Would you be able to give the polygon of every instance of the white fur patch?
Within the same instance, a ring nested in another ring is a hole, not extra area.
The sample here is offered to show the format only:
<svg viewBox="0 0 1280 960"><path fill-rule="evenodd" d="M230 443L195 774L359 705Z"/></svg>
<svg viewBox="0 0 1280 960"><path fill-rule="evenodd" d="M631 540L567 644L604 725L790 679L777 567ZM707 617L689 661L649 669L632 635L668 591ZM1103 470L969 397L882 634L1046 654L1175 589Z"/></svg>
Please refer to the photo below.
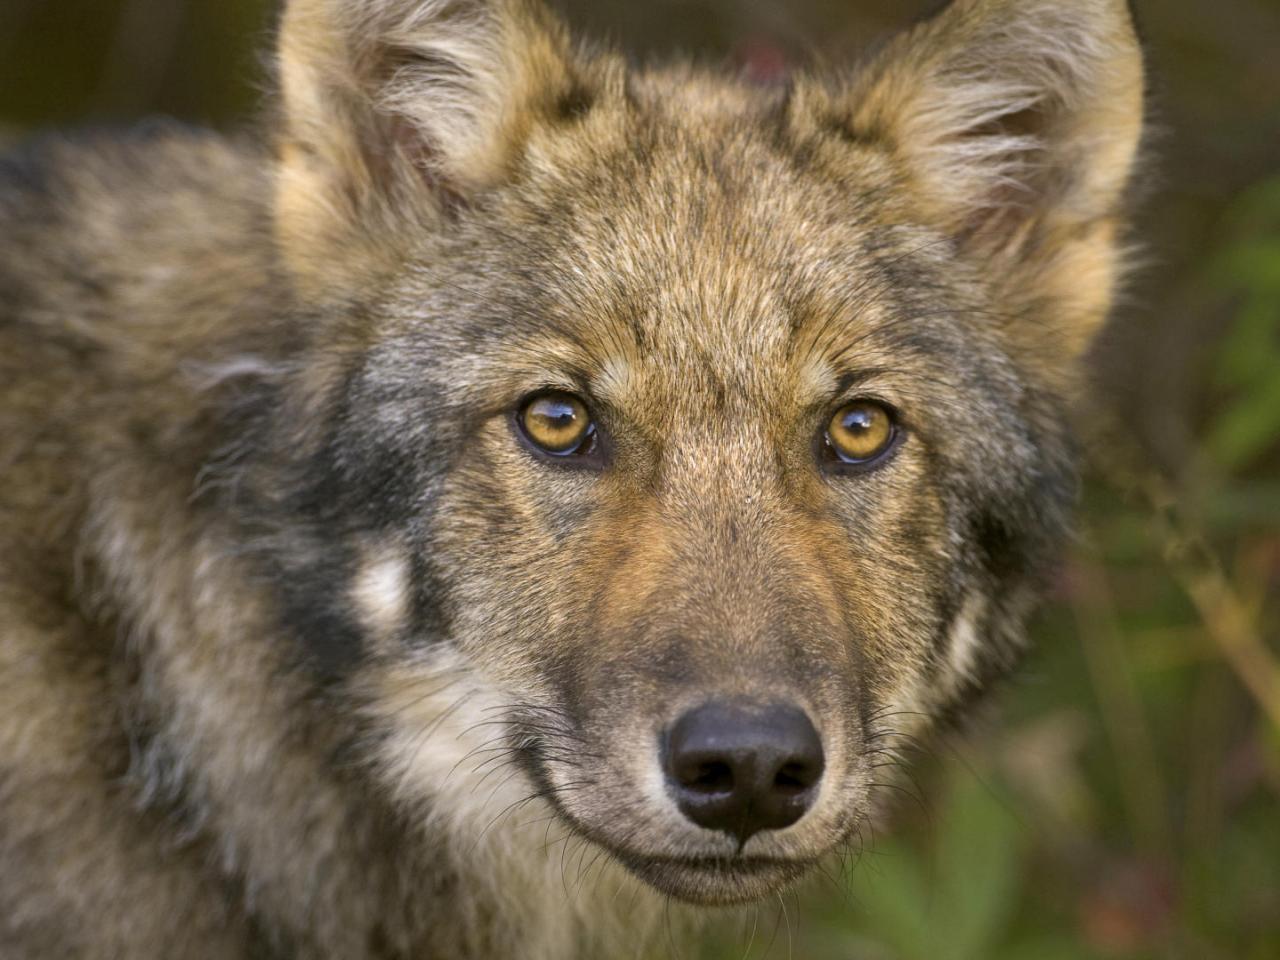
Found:
<svg viewBox="0 0 1280 960"><path fill-rule="evenodd" d="M592 385L598 395L613 397L624 396L633 375L633 369L630 363L622 356L615 355L607 358Z"/></svg>
<svg viewBox="0 0 1280 960"><path fill-rule="evenodd" d="M953 687L963 680L972 678L974 669L978 659L978 652L984 640L978 629L986 611L987 603L985 596L975 593L969 596L951 626L948 648L948 658Z"/></svg>
<svg viewBox="0 0 1280 960"><path fill-rule="evenodd" d="M210 390L232 381L249 379L266 380L282 378L290 371L286 365L259 356L246 354L227 358L216 362L200 362L192 361L184 364L183 369L194 382L198 389Z"/></svg>
<svg viewBox="0 0 1280 960"><path fill-rule="evenodd" d="M405 806L423 810L423 829L433 838L447 838L454 867L465 875L467 888L484 892L473 904L459 904L459 910L493 911L520 941L514 954L530 960L559 960L572 956L630 957L642 955L642 946L662 929L665 901L650 888L633 877L596 846L572 835L506 749L505 709L513 703L497 686L487 681L458 654L449 651L418 672L399 669L385 685L376 709L391 732L384 742L381 757L393 789Z"/></svg>
<svg viewBox="0 0 1280 960"><path fill-rule="evenodd" d="M433 145L435 153L420 161L443 167L456 180L468 182L491 175L497 162L493 148L502 142L501 128L508 120L521 94L535 83L522 49L514 39L517 30L511 4L460 4L439 0L414 0L410 2L362 4L369 21L363 33L378 36L386 47L416 54L395 72L376 97L380 108L403 117L414 126L423 143Z"/></svg>
<svg viewBox="0 0 1280 960"><path fill-rule="evenodd" d="M361 565L351 588L351 597L364 623L379 636L386 636L395 632L404 622L408 614L410 598L410 568L408 556L398 547L386 546L376 551L370 551Z"/></svg>

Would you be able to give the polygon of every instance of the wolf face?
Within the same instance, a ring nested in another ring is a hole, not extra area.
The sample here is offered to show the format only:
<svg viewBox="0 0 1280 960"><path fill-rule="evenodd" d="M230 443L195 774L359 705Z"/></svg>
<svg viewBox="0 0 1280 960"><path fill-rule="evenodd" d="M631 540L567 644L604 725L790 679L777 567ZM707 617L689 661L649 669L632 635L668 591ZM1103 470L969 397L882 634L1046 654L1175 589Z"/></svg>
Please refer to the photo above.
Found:
<svg viewBox="0 0 1280 960"><path fill-rule="evenodd" d="M292 0L281 34L285 132L279 146L275 230L293 280L318 313L308 376L284 393L331 411L330 428L308 432L271 418L264 430L306 452L260 472L254 518L288 530L276 559L310 661L361 695L379 770L405 802L448 807L442 773L466 754L420 747L424 730L453 709L489 731L462 741L511 761L513 798L540 797L561 821L660 890L697 903L735 902L766 895L846 840L877 805L873 782L900 737L952 716L1017 658L1025 618L1062 537L1075 483L1063 413L1086 346L1107 312L1118 272L1118 220L1141 126L1142 66L1122 1L962 0L902 37L850 77L799 76L784 89L761 89L691 69L633 73L612 55L575 50L549 16L525 3ZM430 695L445 666L469 679L470 701Z"/></svg>

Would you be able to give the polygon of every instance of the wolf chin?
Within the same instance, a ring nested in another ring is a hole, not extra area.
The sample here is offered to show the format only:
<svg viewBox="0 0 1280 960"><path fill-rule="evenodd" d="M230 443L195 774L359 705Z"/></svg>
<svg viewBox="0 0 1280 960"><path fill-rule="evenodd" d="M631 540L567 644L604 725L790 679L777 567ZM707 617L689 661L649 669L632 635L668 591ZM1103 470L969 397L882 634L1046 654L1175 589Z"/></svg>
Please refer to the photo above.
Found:
<svg viewBox="0 0 1280 960"><path fill-rule="evenodd" d="M290 0L278 29L278 89L263 137L236 139L155 123L115 137L44 137L0 163L0 951L7 958L554 958L635 956L709 907L770 898L851 840L875 813L902 740L951 722L1019 656L1025 620L1065 535L1075 484L1066 413L1122 272L1125 200L1142 124L1143 68L1123 0L958 0L849 71L808 71L772 88L686 65L639 71L609 50L574 44L550 13L522 0Z"/></svg>

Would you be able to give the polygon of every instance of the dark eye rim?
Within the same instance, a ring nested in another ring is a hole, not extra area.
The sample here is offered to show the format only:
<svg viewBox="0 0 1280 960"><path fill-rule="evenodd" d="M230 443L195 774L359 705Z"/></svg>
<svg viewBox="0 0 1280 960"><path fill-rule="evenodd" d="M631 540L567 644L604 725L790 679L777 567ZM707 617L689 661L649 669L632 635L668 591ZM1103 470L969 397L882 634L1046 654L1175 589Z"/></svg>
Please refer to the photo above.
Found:
<svg viewBox="0 0 1280 960"><path fill-rule="evenodd" d="M847 476L865 474L882 468L893 458L907 437L907 431L902 425L898 410L894 405L875 397L868 396L845 399L831 408L819 428L814 442L816 458L825 472L839 476ZM848 459L838 451L830 438L829 427L831 421L841 410L859 404L878 406L888 415L890 422L890 438L884 448L871 457L860 460Z"/></svg>
<svg viewBox="0 0 1280 960"><path fill-rule="evenodd" d="M527 451L540 461L569 469L601 470L606 460L603 438L590 403L578 393L560 388L547 388L535 391L522 397L509 414L509 421L516 436ZM524 413L531 404L541 399L555 396L572 398L583 406L589 419L589 424L581 442L574 448L561 452L553 451L541 446L529 435L524 423Z"/></svg>

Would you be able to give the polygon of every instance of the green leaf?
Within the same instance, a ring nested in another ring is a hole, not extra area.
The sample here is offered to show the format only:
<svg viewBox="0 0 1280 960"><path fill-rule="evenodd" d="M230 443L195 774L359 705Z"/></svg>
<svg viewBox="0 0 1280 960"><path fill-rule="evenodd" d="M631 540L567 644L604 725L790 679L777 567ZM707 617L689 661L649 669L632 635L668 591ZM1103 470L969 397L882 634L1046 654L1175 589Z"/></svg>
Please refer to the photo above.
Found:
<svg viewBox="0 0 1280 960"><path fill-rule="evenodd" d="M937 851L938 917L933 929L937 951L933 956L953 960L988 960L1018 901L1017 884L1021 862L1021 828L1004 799L993 786L984 783L973 773L957 770L946 809L942 815Z"/></svg>
<svg viewBox="0 0 1280 960"><path fill-rule="evenodd" d="M1256 389L1238 398L1233 405L1224 411L1207 439L1208 447L1216 462L1229 470L1241 469L1280 442L1280 373L1258 385Z"/></svg>
<svg viewBox="0 0 1280 960"><path fill-rule="evenodd" d="M1071 938L1061 935L1051 935L1020 942L998 953L997 960L1096 960L1098 954L1088 947Z"/></svg>
<svg viewBox="0 0 1280 960"><path fill-rule="evenodd" d="M1219 349L1215 381L1221 387L1241 387L1262 379L1271 379L1280 363L1280 284L1272 295L1260 293L1255 289L1253 295L1237 316ZM1280 250L1275 264L1280 273Z"/></svg>
<svg viewBox="0 0 1280 960"><path fill-rule="evenodd" d="M854 905L861 926L868 934L881 940L904 960L927 960L933 956L928 924L924 909L927 899L925 882L917 860L904 844L889 842L881 845L879 851L866 853L853 869L851 886Z"/></svg>

